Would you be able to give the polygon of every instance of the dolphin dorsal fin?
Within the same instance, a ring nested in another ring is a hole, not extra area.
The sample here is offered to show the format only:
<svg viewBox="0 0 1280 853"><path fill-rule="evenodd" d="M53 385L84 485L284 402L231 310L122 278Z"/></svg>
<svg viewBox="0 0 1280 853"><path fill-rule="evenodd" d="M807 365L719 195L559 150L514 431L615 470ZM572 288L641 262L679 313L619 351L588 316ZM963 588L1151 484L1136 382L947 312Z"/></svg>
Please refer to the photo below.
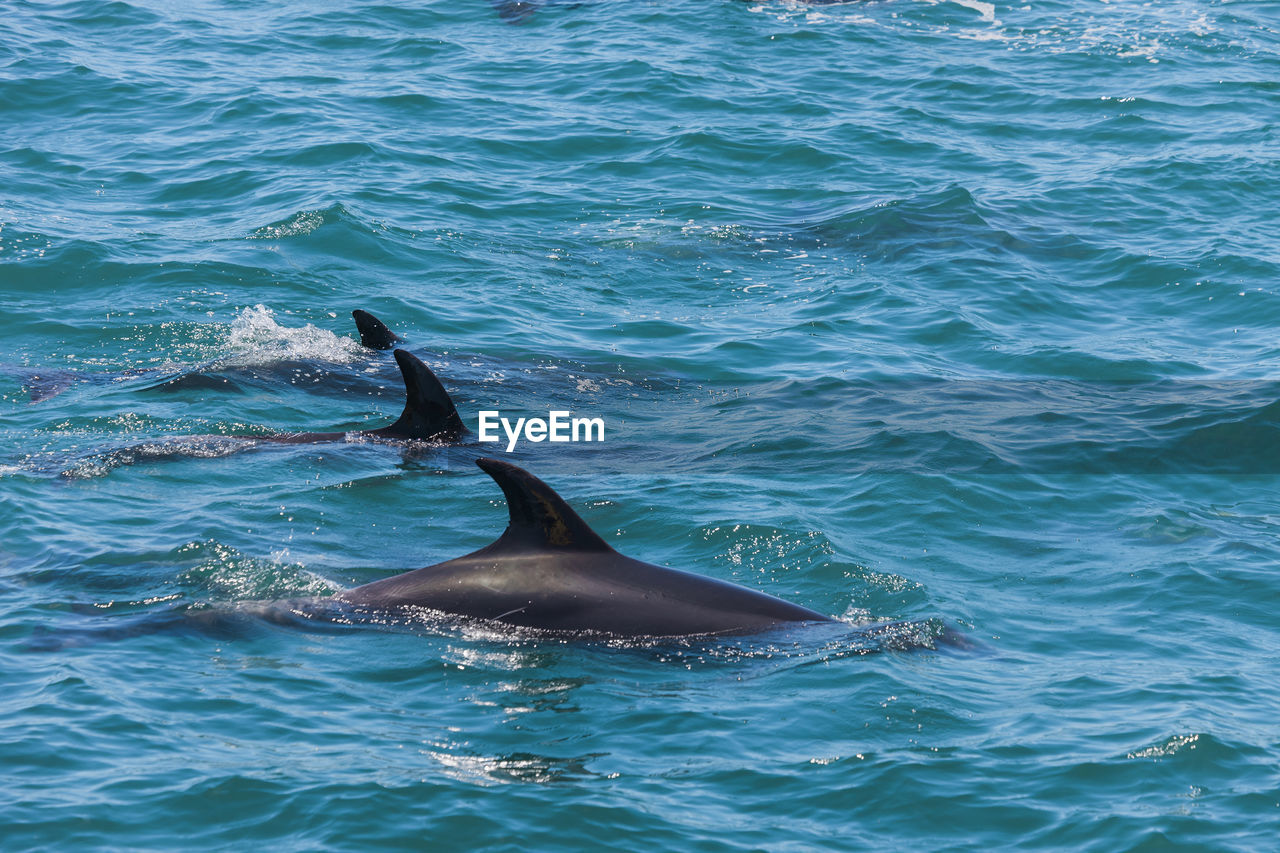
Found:
<svg viewBox="0 0 1280 853"><path fill-rule="evenodd" d="M591 551L609 551L613 550L558 494L542 481L517 466L491 458L478 458L475 463L494 479L504 492L509 508L510 518L508 528L492 547L527 548L531 547Z"/></svg>
<svg viewBox="0 0 1280 853"><path fill-rule="evenodd" d="M437 377L423 362L405 350L398 349L393 353L402 373L406 389L406 404L401 416L393 425L373 432L389 437L425 440L456 441L466 430L452 401Z"/></svg>
<svg viewBox="0 0 1280 853"><path fill-rule="evenodd" d="M352 313L361 340L361 344L367 348L379 350L391 349L400 338L390 331L388 327L373 315L357 308Z"/></svg>

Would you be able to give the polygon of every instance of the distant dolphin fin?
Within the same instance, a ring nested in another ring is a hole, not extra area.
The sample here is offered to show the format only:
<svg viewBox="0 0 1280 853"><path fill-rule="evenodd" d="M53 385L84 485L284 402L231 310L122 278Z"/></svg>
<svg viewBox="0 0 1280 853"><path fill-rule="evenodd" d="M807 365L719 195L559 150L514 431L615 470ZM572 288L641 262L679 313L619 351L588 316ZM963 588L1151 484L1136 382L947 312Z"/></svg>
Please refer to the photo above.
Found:
<svg viewBox="0 0 1280 853"><path fill-rule="evenodd" d="M509 23L521 23L534 14L540 4L531 0L491 0L491 4L500 18Z"/></svg>
<svg viewBox="0 0 1280 853"><path fill-rule="evenodd" d="M384 350L393 348L394 344L401 339L391 331L385 324L368 312L357 309L352 312L360 337L362 345L371 349Z"/></svg>
<svg viewBox="0 0 1280 853"><path fill-rule="evenodd" d="M398 349L393 353L402 373L406 389L406 405L400 418L390 426L370 432L387 437L427 440L456 441L466 430L454 404L437 377L423 362L405 350Z"/></svg>
<svg viewBox="0 0 1280 853"><path fill-rule="evenodd" d="M555 548L590 551L609 551L613 550L559 495L542 481L517 466L491 458L479 458L475 463L494 479L505 494L510 514L509 526L503 534L489 549L518 550Z"/></svg>

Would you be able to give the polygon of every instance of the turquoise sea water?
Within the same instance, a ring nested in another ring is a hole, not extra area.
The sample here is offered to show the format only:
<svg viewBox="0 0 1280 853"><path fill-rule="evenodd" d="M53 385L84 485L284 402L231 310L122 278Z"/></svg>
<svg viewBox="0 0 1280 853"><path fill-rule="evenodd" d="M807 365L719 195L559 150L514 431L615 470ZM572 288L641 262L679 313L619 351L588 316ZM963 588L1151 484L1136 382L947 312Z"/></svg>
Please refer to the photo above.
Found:
<svg viewBox="0 0 1280 853"><path fill-rule="evenodd" d="M816 6L730 0L553 3L9 2L0 18L0 840L2 849L177 849L1262 850L1280 833L1280 224L1280 5L1232 0L971 2L903 0ZM622 552L777 594L850 623L727 640L632 644L570 641L454 624L286 624L257 617L252 603L324 594L459 555L493 541L507 521L500 491L470 460L501 455L543 477ZM530 416L561 408L606 419L604 444L470 445L412 451L365 443L255 447L226 433L381 427L399 412L403 396L394 362L353 342L352 308L375 312L441 375L472 430L480 409Z"/></svg>

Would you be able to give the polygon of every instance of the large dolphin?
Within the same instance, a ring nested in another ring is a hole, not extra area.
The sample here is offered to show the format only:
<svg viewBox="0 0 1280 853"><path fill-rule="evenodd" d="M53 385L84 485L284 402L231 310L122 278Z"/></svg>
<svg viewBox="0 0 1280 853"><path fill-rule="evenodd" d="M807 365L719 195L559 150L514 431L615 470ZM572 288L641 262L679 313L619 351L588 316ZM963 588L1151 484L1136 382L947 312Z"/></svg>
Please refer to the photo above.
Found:
<svg viewBox="0 0 1280 853"><path fill-rule="evenodd" d="M636 560L616 552L545 483L517 466L483 457L475 462L500 485L509 506L510 524L495 542L471 554L341 592L331 600L378 612L422 608L513 625L564 632L585 632L633 638L751 633L788 623L835 621L825 615L745 587Z"/></svg>
<svg viewBox="0 0 1280 853"><path fill-rule="evenodd" d="M395 349L394 356L401 371L406 391L406 403L401 416L391 425L377 429L343 432L284 433L261 435L238 434L233 437L292 444L344 441L353 436L380 439L456 442L465 434L466 429L449 395L433 372L420 360L405 350Z"/></svg>

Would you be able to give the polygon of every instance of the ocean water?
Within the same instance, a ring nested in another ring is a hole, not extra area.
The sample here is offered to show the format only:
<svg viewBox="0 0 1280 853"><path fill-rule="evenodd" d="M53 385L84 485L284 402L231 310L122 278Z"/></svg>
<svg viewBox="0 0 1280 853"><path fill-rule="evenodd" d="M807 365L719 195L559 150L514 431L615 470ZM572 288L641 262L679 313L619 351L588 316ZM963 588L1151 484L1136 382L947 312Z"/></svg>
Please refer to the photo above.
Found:
<svg viewBox="0 0 1280 853"><path fill-rule="evenodd" d="M799 3L684 0L565 2L7 2L0 20L0 840L3 850L474 849L511 850L1267 850L1280 830L1280 232L1280 5L1246 0ZM501 493L471 460L502 456L541 476L624 554L768 591L844 621L750 637L634 643L541 636L451 621L341 624L263 619L259 602L321 595L459 555L493 541L507 521ZM356 345L351 309L376 313L438 372L472 430L482 409L535 417L557 408L606 421L604 443L400 447L357 441L295 446L248 442L229 434L372 428L391 422L404 400L394 361Z"/></svg>

